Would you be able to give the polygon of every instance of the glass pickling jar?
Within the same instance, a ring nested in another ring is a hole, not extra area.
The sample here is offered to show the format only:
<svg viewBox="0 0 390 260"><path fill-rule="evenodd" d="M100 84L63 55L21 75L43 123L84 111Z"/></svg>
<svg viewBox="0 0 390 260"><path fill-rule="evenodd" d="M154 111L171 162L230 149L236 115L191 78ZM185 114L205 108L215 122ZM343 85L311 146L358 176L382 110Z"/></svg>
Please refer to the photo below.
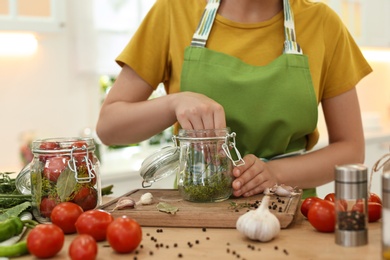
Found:
<svg viewBox="0 0 390 260"><path fill-rule="evenodd" d="M235 145L235 139L236 135L233 131L231 134L229 128L222 129L196 130L187 130L181 129L178 134L172 137L174 145L165 147L147 157L141 165L140 174L143 178L142 187L147 188L151 187L153 183L171 176L175 176L173 187L178 189L180 199L182 199L193 202L216 202L228 199L232 193L232 182L234 178L232 174L233 166L243 165L245 163ZM235 159L230 155L233 150Z"/></svg>
<svg viewBox="0 0 390 260"><path fill-rule="evenodd" d="M40 139L32 142L32 147L33 159L18 175L16 179L16 185L19 191L24 194L32 194L32 203L34 216L39 222L43 223L50 222L50 215L53 208L59 203L68 201L73 202L82 207L84 211L96 208L101 204L101 188L99 168L100 164L98 159L95 155L95 144L93 138L52 138L48 139Z"/></svg>
<svg viewBox="0 0 390 260"><path fill-rule="evenodd" d="M382 227L382 259L386 260L390 260L390 152L381 158L374 166L375 169L378 170L382 168L382 176L381 180L382 184Z"/></svg>
<svg viewBox="0 0 390 260"><path fill-rule="evenodd" d="M185 200L196 202L216 202L228 199L232 193L232 183L233 179L232 170L234 165L239 165L244 163L235 145L235 133L230 133L229 128L223 129L201 130L180 130L178 135L173 138L177 140L177 144L180 149L179 164L179 168L177 178L177 184L179 192ZM237 159L233 159L230 151L234 149Z"/></svg>

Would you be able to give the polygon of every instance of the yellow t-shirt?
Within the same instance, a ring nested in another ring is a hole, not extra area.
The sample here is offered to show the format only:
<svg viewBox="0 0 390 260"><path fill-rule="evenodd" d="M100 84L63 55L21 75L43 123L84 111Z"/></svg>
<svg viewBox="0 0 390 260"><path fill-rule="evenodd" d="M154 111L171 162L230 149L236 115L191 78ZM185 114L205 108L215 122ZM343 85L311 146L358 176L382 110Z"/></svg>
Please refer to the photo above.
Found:
<svg viewBox="0 0 390 260"><path fill-rule="evenodd" d="M147 15L137 31L128 44L116 60L121 65L126 64L131 67L147 82L155 88L163 81L167 93L180 92L180 78L184 55L184 49L191 44L192 37L200 20L206 4L206 0L158 0ZM310 69L318 103L324 99L336 96L351 89L365 76L372 70L349 33L335 12L323 3L314 3L307 0L289 0L294 14L297 41L300 45L304 54L308 56ZM284 40L283 12L280 12L268 21L256 23L244 24L231 21L217 14L206 47L213 50L229 54L236 57L249 64L259 66L268 64L282 53ZM309 149L317 142L318 133L314 132L310 138Z"/></svg>

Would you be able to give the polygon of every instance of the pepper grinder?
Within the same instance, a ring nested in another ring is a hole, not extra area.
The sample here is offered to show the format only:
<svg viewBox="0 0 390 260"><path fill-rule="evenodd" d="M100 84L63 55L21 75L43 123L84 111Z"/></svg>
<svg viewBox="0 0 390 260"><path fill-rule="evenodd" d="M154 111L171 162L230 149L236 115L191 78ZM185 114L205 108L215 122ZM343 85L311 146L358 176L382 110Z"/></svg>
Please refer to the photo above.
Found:
<svg viewBox="0 0 390 260"><path fill-rule="evenodd" d="M335 167L335 209L336 217L335 240L336 244L343 246L350 247L366 245L368 242L368 229L367 200L368 194L367 175L367 167L361 164L348 164Z"/></svg>
<svg viewBox="0 0 390 260"><path fill-rule="evenodd" d="M383 171L382 178L382 255L384 260L390 260L390 164L389 161Z"/></svg>

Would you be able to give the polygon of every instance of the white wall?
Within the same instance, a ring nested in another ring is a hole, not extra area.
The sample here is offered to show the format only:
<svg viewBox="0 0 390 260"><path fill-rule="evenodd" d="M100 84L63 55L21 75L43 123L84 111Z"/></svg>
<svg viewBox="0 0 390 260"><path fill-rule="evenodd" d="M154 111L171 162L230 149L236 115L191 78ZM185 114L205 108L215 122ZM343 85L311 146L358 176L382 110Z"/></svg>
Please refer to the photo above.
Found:
<svg viewBox="0 0 390 260"><path fill-rule="evenodd" d="M0 171L19 171L22 167L19 155L20 137L26 132L32 132L34 138L79 136L84 128L89 127L94 128L97 119L101 97L99 82L99 71L96 60L98 56L95 44L96 32L92 31L93 27L91 0L81 1L67 1L66 17L67 16L65 27L62 31L51 33L35 33L38 40L38 48L36 53L27 57L0 57ZM113 55L110 62L112 63L109 67L117 68ZM119 49L115 49L113 53L119 53Z"/></svg>

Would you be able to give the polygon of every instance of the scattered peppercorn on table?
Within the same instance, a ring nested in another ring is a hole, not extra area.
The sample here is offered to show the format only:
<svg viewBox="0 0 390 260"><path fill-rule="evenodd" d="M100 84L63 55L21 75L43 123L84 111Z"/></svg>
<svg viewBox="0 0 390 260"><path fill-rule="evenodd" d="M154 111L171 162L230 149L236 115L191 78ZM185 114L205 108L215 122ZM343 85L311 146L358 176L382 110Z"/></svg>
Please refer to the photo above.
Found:
<svg viewBox="0 0 390 260"><path fill-rule="evenodd" d="M98 242L98 254L97 259L217 259L314 259L381 259L381 222L369 223L369 242L366 246L354 247L343 247L335 244L335 233L322 233L315 231L308 221L298 212L295 218L289 227L282 230L274 240L265 243L253 241L246 238L234 228L200 228L142 227L143 237L142 241L138 248L129 254L116 254L106 241ZM75 234L65 236L65 243L61 251L52 259L69 259L68 252L69 245L76 236ZM17 258L20 259L37 259L31 254ZM104 198L107 203L111 198Z"/></svg>

